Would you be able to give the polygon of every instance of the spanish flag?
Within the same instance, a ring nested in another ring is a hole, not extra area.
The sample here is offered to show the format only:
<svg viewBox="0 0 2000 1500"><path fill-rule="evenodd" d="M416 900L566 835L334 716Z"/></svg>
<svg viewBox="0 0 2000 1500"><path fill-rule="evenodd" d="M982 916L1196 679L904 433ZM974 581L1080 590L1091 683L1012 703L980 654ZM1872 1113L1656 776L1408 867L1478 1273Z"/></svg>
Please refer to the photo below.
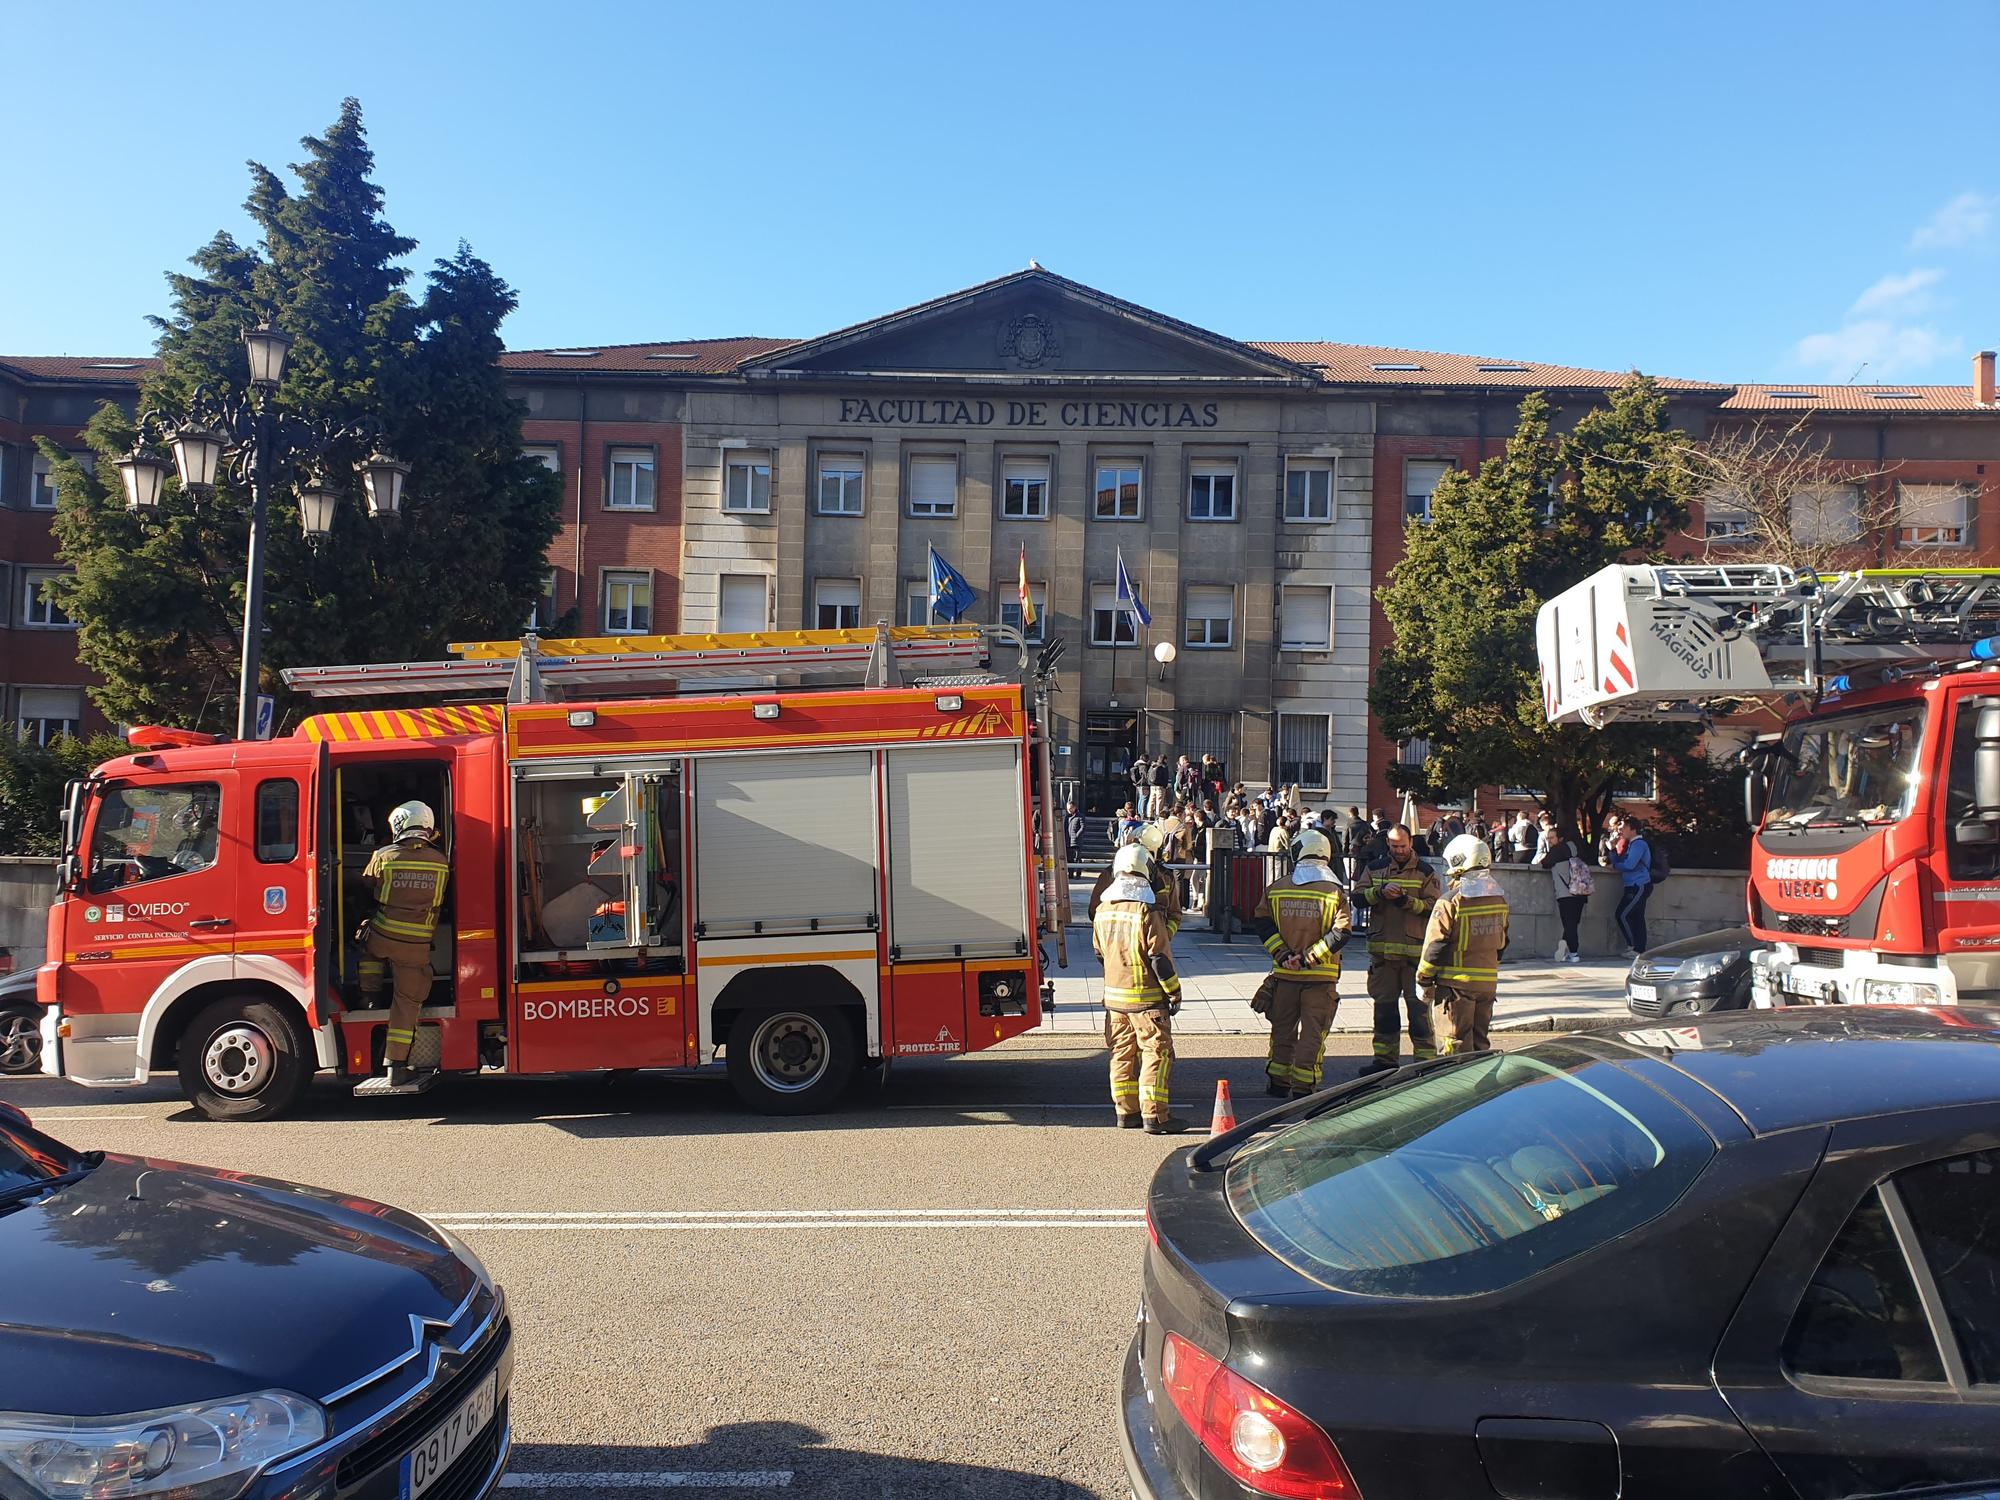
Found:
<svg viewBox="0 0 2000 1500"><path fill-rule="evenodd" d="M1018 574L1018 594L1024 631L1033 631L1037 623L1037 616L1028 575L1024 543L1021 548Z"/></svg>

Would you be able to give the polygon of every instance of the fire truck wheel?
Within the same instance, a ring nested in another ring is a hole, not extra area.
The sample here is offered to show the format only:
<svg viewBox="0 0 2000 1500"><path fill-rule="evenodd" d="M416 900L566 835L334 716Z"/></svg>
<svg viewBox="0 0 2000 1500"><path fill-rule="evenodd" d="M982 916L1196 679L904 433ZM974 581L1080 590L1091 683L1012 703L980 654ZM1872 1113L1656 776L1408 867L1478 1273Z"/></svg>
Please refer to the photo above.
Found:
<svg viewBox="0 0 2000 1500"><path fill-rule="evenodd" d="M726 1051L730 1081L743 1101L765 1114L812 1114L831 1107L850 1083L859 1049L853 1028L839 1012L821 1009L741 1012L732 1020Z"/></svg>
<svg viewBox="0 0 2000 1500"><path fill-rule="evenodd" d="M283 1006L261 999L224 998L203 1007L181 1039L178 1066L183 1094L203 1117L213 1120L252 1121L270 1118L287 1111L305 1089L312 1073L308 1039L295 1018Z"/></svg>

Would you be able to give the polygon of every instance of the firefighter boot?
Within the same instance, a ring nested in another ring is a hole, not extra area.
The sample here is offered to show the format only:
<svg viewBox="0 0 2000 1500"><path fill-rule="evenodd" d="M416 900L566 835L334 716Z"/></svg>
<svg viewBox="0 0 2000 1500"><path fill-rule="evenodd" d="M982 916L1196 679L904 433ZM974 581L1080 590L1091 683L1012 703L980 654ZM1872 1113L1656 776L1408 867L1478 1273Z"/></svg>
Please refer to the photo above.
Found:
<svg viewBox="0 0 2000 1500"><path fill-rule="evenodd" d="M1362 1065L1355 1076L1360 1077L1367 1077L1381 1072L1392 1071L1397 1068L1398 1062L1394 1059L1375 1055Z"/></svg>
<svg viewBox="0 0 2000 1500"><path fill-rule="evenodd" d="M1136 1114L1127 1114L1121 1113L1116 1116L1116 1123L1119 1128L1126 1129L1140 1129L1143 1123L1141 1115Z"/></svg>
<svg viewBox="0 0 2000 1500"><path fill-rule="evenodd" d="M1145 1120L1143 1126L1145 1133L1152 1135L1164 1135L1185 1133L1189 1128L1189 1124L1184 1118L1168 1116L1162 1118Z"/></svg>

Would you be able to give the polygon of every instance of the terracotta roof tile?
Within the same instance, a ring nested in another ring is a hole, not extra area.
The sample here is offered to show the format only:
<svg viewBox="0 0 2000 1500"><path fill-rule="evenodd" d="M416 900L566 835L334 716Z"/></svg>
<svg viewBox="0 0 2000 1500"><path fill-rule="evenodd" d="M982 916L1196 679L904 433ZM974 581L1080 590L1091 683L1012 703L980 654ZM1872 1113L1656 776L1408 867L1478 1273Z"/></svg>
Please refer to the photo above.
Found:
<svg viewBox="0 0 2000 1500"><path fill-rule="evenodd" d="M2000 415L2000 406L1975 402L1971 385L1838 385L1760 384L1738 386L1735 394L1722 404L1722 411L1879 413L1912 410L1930 412L1956 412Z"/></svg>
<svg viewBox="0 0 2000 1500"><path fill-rule="evenodd" d="M135 356L0 356L0 371L36 380L136 385L159 364L156 358Z"/></svg>
<svg viewBox="0 0 2000 1500"><path fill-rule="evenodd" d="M622 373L717 375L733 373L743 360L785 347L796 340L755 337L726 338L614 345L576 345L561 349L507 351L500 357L501 368L512 371L572 371Z"/></svg>
<svg viewBox="0 0 2000 1500"><path fill-rule="evenodd" d="M1559 388L1614 389L1631 378L1630 372L1615 372L1513 360L1384 347L1319 342L1258 341L1253 346L1313 369L1330 383L1419 387L1451 386L1532 389ZM1663 389L1720 393L1733 387L1704 382L1654 377Z"/></svg>

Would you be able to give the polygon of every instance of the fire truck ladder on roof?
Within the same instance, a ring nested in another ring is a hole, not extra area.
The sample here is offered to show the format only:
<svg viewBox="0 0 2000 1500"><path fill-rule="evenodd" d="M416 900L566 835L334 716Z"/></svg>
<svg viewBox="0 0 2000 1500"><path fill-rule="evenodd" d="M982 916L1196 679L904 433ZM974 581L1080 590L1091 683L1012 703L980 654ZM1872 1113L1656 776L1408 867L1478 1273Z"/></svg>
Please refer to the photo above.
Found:
<svg viewBox="0 0 2000 1500"><path fill-rule="evenodd" d="M1017 631L1001 626L896 627L880 624L875 629L590 638L453 643L456 660L291 668L282 673L289 688L319 698L452 694L518 702L570 701L693 691L744 691L865 686L972 684L1002 680L991 661L996 644L1015 647L1022 676L1027 672L1026 646Z"/></svg>

